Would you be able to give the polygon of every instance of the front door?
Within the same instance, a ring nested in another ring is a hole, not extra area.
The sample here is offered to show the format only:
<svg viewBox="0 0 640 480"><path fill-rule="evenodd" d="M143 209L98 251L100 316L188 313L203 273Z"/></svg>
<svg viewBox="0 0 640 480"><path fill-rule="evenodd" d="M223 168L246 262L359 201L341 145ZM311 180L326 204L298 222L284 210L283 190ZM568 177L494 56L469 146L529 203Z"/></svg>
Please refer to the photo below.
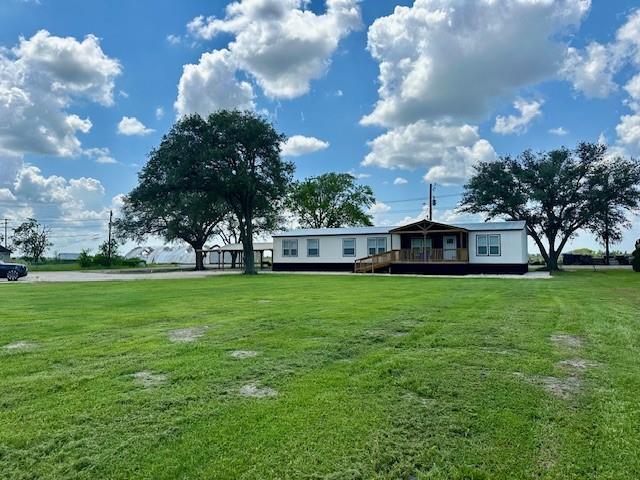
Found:
<svg viewBox="0 0 640 480"><path fill-rule="evenodd" d="M443 235L443 259L446 261L457 261L457 235Z"/></svg>

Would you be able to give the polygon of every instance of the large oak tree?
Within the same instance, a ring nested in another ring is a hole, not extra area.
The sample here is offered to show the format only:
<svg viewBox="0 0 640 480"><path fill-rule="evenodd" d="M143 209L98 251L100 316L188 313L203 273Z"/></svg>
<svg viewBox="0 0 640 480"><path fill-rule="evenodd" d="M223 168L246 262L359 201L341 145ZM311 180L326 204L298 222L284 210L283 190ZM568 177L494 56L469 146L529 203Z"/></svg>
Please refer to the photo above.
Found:
<svg viewBox="0 0 640 480"><path fill-rule="evenodd" d="M252 112L220 110L211 114L206 121L206 147L192 167L182 171L182 183L185 189L208 192L214 190L218 191L236 218L240 241L243 245L244 272L248 274L256 274L253 244L253 238L257 231L274 229L279 222L284 200L289 188L294 168L293 164L282 160L280 155L281 145L285 137L277 132L267 120Z"/></svg>
<svg viewBox="0 0 640 480"><path fill-rule="evenodd" d="M162 140L160 146L151 152L147 163L140 172L138 185L124 200L121 218L115 221L116 234L122 238L129 238L139 241L146 239L150 235L159 235L167 241L183 240L195 250L196 258L196 270L204 269L202 249L210 237L216 233L219 225L230 210L218 186L209 184L207 189L203 188L198 178L206 176L207 160L210 151L207 124L200 116L188 116L177 122ZM190 177L185 177L181 174L187 170L195 173Z"/></svg>
<svg viewBox="0 0 640 480"><path fill-rule="evenodd" d="M366 211L375 201L372 189L368 186L358 185L354 176L347 173L327 173L319 176L308 178L294 184L288 200L288 207L296 216L303 227L312 228L332 228L348 226L372 226L372 218Z"/></svg>
<svg viewBox="0 0 640 480"><path fill-rule="evenodd" d="M547 152L535 153L527 151L516 157L506 156L494 162L481 162L476 167L476 172L466 185L460 211L483 214L490 219L526 220L529 234L537 245L549 269L555 271L558 267L558 258L569 239L582 229L599 233L608 210L610 226L623 224L629 211L638 209L640 202L640 166L636 160L620 158L607 160L607 147L601 144L582 143L574 150L563 148ZM616 173L605 176L608 171Z"/></svg>

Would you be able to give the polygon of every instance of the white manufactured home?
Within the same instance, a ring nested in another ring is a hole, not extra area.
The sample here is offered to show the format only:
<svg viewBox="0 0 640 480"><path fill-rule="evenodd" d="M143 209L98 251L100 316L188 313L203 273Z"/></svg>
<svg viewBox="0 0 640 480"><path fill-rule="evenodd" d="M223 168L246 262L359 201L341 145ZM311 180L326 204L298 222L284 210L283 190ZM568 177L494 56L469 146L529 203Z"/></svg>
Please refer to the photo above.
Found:
<svg viewBox="0 0 640 480"><path fill-rule="evenodd" d="M528 271L528 246L526 225L523 221L448 224L425 220L398 227L370 227L303 229L273 234L273 271L337 271L435 274L481 274L486 273L523 274Z"/></svg>

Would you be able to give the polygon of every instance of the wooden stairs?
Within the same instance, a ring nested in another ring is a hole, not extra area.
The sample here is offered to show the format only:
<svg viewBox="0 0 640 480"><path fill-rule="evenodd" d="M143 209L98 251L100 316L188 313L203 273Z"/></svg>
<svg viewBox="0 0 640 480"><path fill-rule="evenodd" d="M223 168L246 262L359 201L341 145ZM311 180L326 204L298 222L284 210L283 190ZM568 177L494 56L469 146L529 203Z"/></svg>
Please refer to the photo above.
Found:
<svg viewBox="0 0 640 480"><path fill-rule="evenodd" d="M389 268L392 263L397 262L400 258L400 250L392 250L359 259L357 259L354 264L354 273L378 273Z"/></svg>

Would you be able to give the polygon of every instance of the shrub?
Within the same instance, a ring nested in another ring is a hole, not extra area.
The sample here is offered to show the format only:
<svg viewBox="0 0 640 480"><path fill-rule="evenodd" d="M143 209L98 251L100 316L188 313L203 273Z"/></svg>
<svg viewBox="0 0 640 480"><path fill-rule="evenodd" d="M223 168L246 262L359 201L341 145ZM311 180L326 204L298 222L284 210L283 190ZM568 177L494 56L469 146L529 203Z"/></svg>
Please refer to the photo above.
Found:
<svg viewBox="0 0 640 480"><path fill-rule="evenodd" d="M81 268L88 268L92 265L93 259L89 254L89 251L85 249L81 251L79 256L78 258L78 262Z"/></svg>
<svg viewBox="0 0 640 480"><path fill-rule="evenodd" d="M97 253L93 258L93 264L99 266L108 267L110 263L109 260L108 256L105 255L101 253Z"/></svg>
<svg viewBox="0 0 640 480"><path fill-rule="evenodd" d="M635 250L633 253L633 257L632 262L633 270L637 272L640 272L640 239L636 242L635 246Z"/></svg>

